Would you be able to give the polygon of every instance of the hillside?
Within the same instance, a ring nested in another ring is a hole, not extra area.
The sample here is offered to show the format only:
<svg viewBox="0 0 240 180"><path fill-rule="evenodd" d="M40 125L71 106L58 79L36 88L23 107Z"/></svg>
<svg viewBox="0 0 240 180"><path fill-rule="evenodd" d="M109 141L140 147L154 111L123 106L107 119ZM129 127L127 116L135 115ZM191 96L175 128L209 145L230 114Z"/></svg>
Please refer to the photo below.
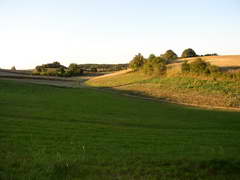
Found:
<svg viewBox="0 0 240 180"><path fill-rule="evenodd" d="M203 179L238 179L240 170L240 160L239 156L240 146L240 132L239 113L235 112L210 111L176 105L172 104L149 101L86 88L79 89L54 87L45 85L34 85L11 81L0 80L0 170L0 179L98 179Z"/></svg>
<svg viewBox="0 0 240 180"><path fill-rule="evenodd" d="M207 77L202 76L202 77L195 76L179 75L178 72L180 71L181 65L182 60L178 60L176 63L168 65L168 74L164 77L160 77L148 76L140 72L129 72L116 74L112 76L110 75L91 79L85 83L91 86L98 87L102 87L109 88L117 90L125 94L133 94L143 96L150 98L159 99L163 101L184 104L189 105L206 107L211 108L240 108L240 82L238 81L220 79L216 80L215 78ZM214 57L204 57L204 59L209 61L214 64L222 67L223 68L236 67L240 67L240 62L239 60L240 56L218 56ZM191 61L197 58L189 58L185 60Z"/></svg>

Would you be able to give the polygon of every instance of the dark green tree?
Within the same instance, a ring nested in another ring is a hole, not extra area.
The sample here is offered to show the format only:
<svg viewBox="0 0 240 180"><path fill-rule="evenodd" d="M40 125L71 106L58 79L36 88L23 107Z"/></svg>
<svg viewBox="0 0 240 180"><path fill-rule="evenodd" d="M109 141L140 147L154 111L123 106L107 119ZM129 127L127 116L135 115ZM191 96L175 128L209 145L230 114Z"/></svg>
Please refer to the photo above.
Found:
<svg viewBox="0 0 240 180"><path fill-rule="evenodd" d="M140 68L144 65L145 61L144 57L139 53L139 54L134 57L132 61L130 61L129 66L131 68L134 70L138 70Z"/></svg>
<svg viewBox="0 0 240 180"><path fill-rule="evenodd" d="M68 69L71 71L76 72L79 68L77 64L72 63L72 64L69 65Z"/></svg>
<svg viewBox="0 0 240 180"><path fill-rule="evenodd" d="M164 58L160 57L156 57L154 58L149 60L144 63L143 70L144 73L150 75L156 75L156 76L165 74L166 72L166 60Z"/></svg>
<svg viewBox="0 0 240 180"><path fill-rule="evenodd" d="M177 55L174 51L170 50L168 50L161 56L168 61L168 62L174 60L175 60L179 57Z"/></svg>
<svg viewBox="0 0 240 180"><path fill-rule="evenodd" d="M197 55L193 49L189 48L187 49L185 49L182 54L182 58L195 57L197 57Z"/></svg>
<svg viewBox="0 0 240 180"><path fill-rule="evenodd" d="M148 60L151 60L156 58L157 57L153 54L150 54L148 58Z"/></svg>

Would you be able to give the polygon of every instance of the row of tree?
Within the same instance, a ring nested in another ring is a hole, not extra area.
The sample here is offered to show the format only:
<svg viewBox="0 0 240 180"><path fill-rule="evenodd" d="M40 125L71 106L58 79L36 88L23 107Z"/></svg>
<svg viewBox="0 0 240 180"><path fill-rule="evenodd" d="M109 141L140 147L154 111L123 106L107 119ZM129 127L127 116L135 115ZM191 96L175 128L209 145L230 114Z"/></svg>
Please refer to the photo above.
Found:
<svg viewBox="0 0 240 180"><path fill-rule="evenodd" d="M144 58L140 53L137 55L130 61L129 66L131 69L136 70L142 69L145 74L153 75L151 74L160 75L165 74L167 68L166 65L171 63L178 59L178 57L176 53L172 50L167 50L165 53L159 56L154 56L156 55L152 54L147 58ZM199 57L193 49L189 48L184 50L181 56L181 58ZM208 70L212 72L213 71L217 71L217 69L216 67L205 64L207 68L208 69L203 69L207 71ZM189 64L184 64L183 71L184 70L186 70L184 68L189 67L189 71L195 71L193 67L194 67L195 63L193 66ZM197 65L202 66L204 66L204 63L201 61L202 62L197 64ZM206 56L211 56L216 55L218 54L206 54ZM200 66L200 71L202 70Z"/></svg>
<svg viewBox="0 0 240 180"><path fill-rule="evenodd" d="M38 75L58 76L68 77L73 76L77 76L81 75L85 73L106 72L117 71L121 70L126 69L128 68L128 64L77 64L73 63L68 66L70 67L66 67L62 65L58 62L57 61L52 63L46 64L44 64L40 66L36 66L35 71L34 69L33 74Z"/></svg>

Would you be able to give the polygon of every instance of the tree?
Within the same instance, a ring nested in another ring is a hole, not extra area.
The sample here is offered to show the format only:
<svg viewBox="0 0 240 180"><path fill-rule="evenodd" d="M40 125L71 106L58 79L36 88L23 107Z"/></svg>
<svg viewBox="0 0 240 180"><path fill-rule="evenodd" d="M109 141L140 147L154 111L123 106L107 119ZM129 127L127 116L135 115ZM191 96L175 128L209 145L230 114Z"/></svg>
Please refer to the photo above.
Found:
<svg viewBox="0 0 240 180"><path fill-rule="evenodd" d="M145 62L143 67L143 71L145 74L152 75L156 75L156 76L165 74L166 72L166 60L164 58L160 57L156 57L153 59L151 59Z"/></svg>
<svg viewBox="0 0 240 180"><path fill-rule="evenodd" d="M165 52L166 53L161 56L166 59L168 61L176 60L178 58L177 54L173 51L172 50L168 50Z"/></svg>
<svg viewBox="0 0 240 180"><path fill-rule="evenodd" d="M77 64L71 63L73 64L70 64L68 69L71 71L76 72L79 68Z"/></svg>
<svg viewBox="0 0 240 180"><path fill-rule="evenodd" d="M144 57L139 53L139 54L134 57L132 61L130 61L129 66L131 68L134 70L137 70L143 66L145 61Z"/></svg>
<svg viewBox="0 0 240 180"><path fill-rule="evenodd" d="M60 75L64 75L65 71L66 70L62 67L60 67L57 71Z"/></svg>
<svg viewBox="0 0 240 180"><path fill-rule="evenodd" d="M83 69L82 69L76 64L72 63L71 65L70 63L68 70L69 68L69 73L72 75L79 75L83 74Z"/></svg>
<svg viewBox="0 0 240 180"><path fill-rule="evenodd" d="M11 69L12 71L16 71L16 69L14 65Z"/></svg>
<svg viewBox="0 0 240 180"><path fill-rule="evenodd" d="M40 72L38 73L42 72L42 66L36 66L36 68L35 68L37 72Z"/></svg>
<svg viewBox="0 0 240 180"><path fill-rule="evenodd" d="M157 57L153 54L150 54L148 60L152 60L153 59Z"/></svg>
<svg viewBox="0 0 240 180"><path fill-rule="evenodd" d="M195 57L197 57L197 55L193 49L189 48L187 49L185 49L182 54L182 58Z"/></svg>

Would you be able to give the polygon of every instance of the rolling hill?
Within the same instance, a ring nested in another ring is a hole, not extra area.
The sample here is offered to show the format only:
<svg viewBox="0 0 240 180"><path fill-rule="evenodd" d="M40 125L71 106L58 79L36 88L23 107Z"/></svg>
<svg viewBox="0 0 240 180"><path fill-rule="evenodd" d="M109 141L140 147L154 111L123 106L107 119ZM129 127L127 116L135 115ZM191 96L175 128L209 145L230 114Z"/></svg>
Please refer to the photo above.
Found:
<svg viewBox="0 0 240 180"><path fill-rule="evenodd" d="M240 82L238 81L227 80L221 79L217 80L214 78L194 76L183 76L178 74L181 70L181 63L185 61L192 61L197 58L187 58L178 60L174 63L168 65L167 76L163 77L158 77L148 76L140 72L125 71L110 75L91 79L85 83L95 87L102 87L121 91L125 94L126 93L134 94L140 96L144 96L148 98L157 99L168 102L177 103L196 106L200 106L210 108L226 108L231 109L240 108ZM213 64L220 66L221 68L230 69L234 67L233 69L240 68L240 56L212 56L208 57L203 57L204 60L208 61Z"/></svg>

